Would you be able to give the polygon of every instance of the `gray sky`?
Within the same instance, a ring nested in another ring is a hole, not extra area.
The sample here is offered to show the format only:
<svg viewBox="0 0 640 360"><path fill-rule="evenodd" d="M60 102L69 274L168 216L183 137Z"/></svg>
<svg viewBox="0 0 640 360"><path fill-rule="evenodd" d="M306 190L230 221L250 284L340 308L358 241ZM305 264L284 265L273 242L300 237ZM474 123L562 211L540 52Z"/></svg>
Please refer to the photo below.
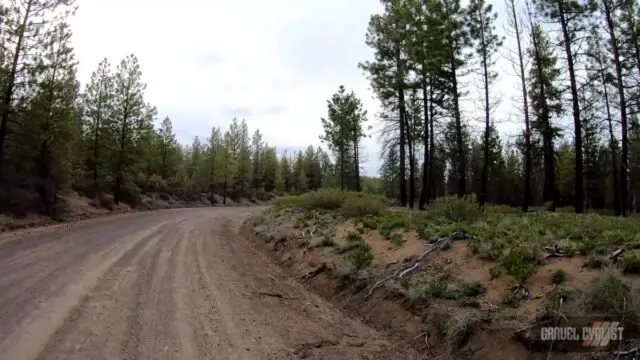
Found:
<svg viewBox="0 0 640 360"><path fill-rule="evenodd" d="M209 0L112 0L106 1L78 0L79 10L70 21L74 34L73 40L79 65L78 77L84 83L102 58L107 57L115 67L124 56L133 53L139 58L147 86L146 99L158 108L160 119L169 114L180 143L190 143L194 136L207 137L213 125L225 128L233 117L246 118L251 132L259 128L270 145L282 148L295 148L321 144L318 137L323 130L319 118L326 115L326 101L341 84L354 91L364 102L374 126L378 106L357 63L371 58L373 52L363 43L370 15L383 10L378 0L237 0L231 1ZM376 174L380 164L379 147L375 139L366 139L363 166L367 174ZM496 115L505 120L511 106L507 98ZM507 79L496 85L501 92L513 89L513 80ZM471 104L466 104L470 120L474 120L476 111ZM513 126L501 125L501 131L513 132ZM505 64L500 61L501 75L505 74ZM472 99L475 89L470 89Z"/></svg>

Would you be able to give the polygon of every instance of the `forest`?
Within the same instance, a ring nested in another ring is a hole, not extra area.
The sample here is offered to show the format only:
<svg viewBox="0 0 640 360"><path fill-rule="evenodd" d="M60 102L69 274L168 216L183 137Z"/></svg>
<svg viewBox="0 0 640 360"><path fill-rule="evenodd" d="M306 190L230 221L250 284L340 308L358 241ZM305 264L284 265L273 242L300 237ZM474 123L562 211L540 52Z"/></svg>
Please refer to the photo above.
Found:
<svg viewBox="0 0 640 360"><path fill-rule="evenodd" d="M31 211L52 216L64 210L59 193L71 190L102 202L107 195L116 204L123 202L136 207L143 193L165 193L187 201L206 195L212 204L219 201L215 195L221 196L224 204L228 198L266 200L276 192L301 192L332 184L327 175L332 173L329 155L320 148L309 147L305 152L279 153L263 139L259 129L250 134L246 121L234 118L226 130L214 126L208 134L194 138L191 144L178 144L169 116L159 119L157 109L145 99L145 85L142 68L135 55L128 56L115 65L105 58L96 67L89 79L77 79L77 63L71 43L71 30L67 20L77 11L74 2L66 0L26 0L0 3L3 19L0 29L2 44L0 75L0 211L21 215Z"/></svg>
<svg viewBox="0 0 640 360"><path fill-rule="evenodd" d="M640 71L639 8L634 0L598 0L586 2L571 0L506 0L500 14L487 1L473 0L464 5L458 0L383 0L384 12L371 16L364 41L373 51L373 58L359 64L382 107L375 115L380 127L366 126L368 115L357 95L342 86L327 100L327 115L321 119L324 131L320 138L328 150L316 147L287 154L268 144L256 128L251 134L244 120L234 118L227 129L213 126L210 133L194 138L191 144L178 144L169 116L161 116L145 98L143 71L134 54L113 65L106 57L96 67L89 79L78 79L68 19L76 11L73 0L1 2L0 135L0 210L15 211L21 203L18 189L38 193L38 204L29 209L51 215L58 211L59 192L72 189L91 198L112 194L114 202L138 203L142 193L165 192L188 200L206 194L215 203L214 194L232 198L269 198L275 194L296 193L327 187L378 193L397 200L401 206L424 208L436 197L475 194L481 207L486 202L520 207L524 211L542 206L552 211L560 207L573 207L576 213L600 209L624 216L640 209L640 128L638 120ZM361 177L362 138L375 135L380 141L383 161L378 178ZM521 130L512 138L498 130L505 119L495 109L505 101L514 111ZM497 67L507 61L516 71L519 89L496 89L498 82L509 75ZM505 19L506 26L498 27L498 19ZM470 111L469 102L479 105Z"/></svg>
<svg viewBox="0 0 640 360"><path fill-rule="evenodd" d="M397 199L402 206L423 208L434 198L452 194L475 194L481 206L486 202L522 207L523 212L534 206L543 206L552 211L559 207L573 207L576 213L598 208L624 215L639 209L640 171L640 129L638 121L638 83L640 79L639 9L636 1L630 0L506 0L500 13L494 10L494 4L481 0L470 0L466 5L457 0L383 0L384 13L371 15L365 42L374 51L374 59L359 64L382 106L380 137L384 162L380 171L386 195ZM514 139L499 133L499 126L507 120L496 112L497 105L507 102L521 129ZM513 89L497 89L500 80L510 75L505 67L513 68L518 87ZM332 149L339 149L337 165L341 154L357 160L357 140L351 150L336 141ZM346 102L342 119L360 118L361 111Z"/></svg>

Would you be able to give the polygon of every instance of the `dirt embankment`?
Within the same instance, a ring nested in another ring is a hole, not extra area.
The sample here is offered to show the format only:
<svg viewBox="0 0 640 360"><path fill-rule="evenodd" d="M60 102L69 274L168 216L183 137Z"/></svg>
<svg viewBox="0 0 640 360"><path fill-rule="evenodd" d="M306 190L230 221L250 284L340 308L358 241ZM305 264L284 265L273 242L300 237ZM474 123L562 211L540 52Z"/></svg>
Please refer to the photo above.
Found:
<svg viewBox="0 0 640 360"><path fill-rule="evenodd" d="M241 231L292 276L299 278L310 288L349 312L361 317L377 328L411 343L412 348L430 358L477 359L603 359L617 358L609 353L548 351L531 342L524 334L538 322L541 315L565 288L590 289L605 271L585 266L588 257L556 254L541 262L534 274L522 284L510 276L499 273L495 262L481 259L472 253L464 234L453 234L432 243L421 239L416 232L398 229L384 235L360 223L329 213L291 210L269 211L245 223ZM640 277L626 276L631 296L640 295Z"/></svg>
<svg viewBox="0 0 640 360"><path fill-rule="evenodd" d="M88 198L76 192L70 191L59 195L58 201L61 212L55 219L35 211L38 207L34 205L30 206L24 205L18 213L0 213L0 232L8 232L62 223L67 223L109 215L165 209L222 206L249 205L260 205L268 203L264 201L241 199L236 202L228 197L225 201L222 196L215 194L213 206L209 194L203 194L197 199L186 200L164 193L151 193L141 195L139 203L133 206L124 202L115 205L112 195L105 194L97 198ZM17 201L26 204L34 204L39 202L37 194L21 191L18 195L14 195Z"/></svg>

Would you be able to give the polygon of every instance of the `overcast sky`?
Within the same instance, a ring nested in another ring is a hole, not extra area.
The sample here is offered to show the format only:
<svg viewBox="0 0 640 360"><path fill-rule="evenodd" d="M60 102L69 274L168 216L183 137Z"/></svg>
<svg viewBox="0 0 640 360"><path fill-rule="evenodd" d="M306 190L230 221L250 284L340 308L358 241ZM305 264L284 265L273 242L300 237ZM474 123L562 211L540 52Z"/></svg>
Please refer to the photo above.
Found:
<svg viewBox="0 0 640 360"><path fill-rule="evenodd" d="M341 84L354 91L364 101L373 125L379 104L373 98L368 82L356 64L372 58L372 51L363 43L370 14L383 10L378 0L235 0L231 1L209 0L112 0L106 1L78 0L79 10L70 21L74 34L73 41L79 63L78 76L83 85L101 59L106 56L115 67L122 58L132 53L139 58L147 86L146 99L158 108L160 120L166 115L170 116L180 143L190 143L194 136L207 137L213 125L225 128L234 116L246 119L252 133L258 127L268 143L281 149L320 145L318 137L323 130L319 118L326 115L326 101ZM367 174L376 174L380 165L378 144L375 139L365 140L364 167ZM503 81L497 88L510 90L512 85Z"/></svg>

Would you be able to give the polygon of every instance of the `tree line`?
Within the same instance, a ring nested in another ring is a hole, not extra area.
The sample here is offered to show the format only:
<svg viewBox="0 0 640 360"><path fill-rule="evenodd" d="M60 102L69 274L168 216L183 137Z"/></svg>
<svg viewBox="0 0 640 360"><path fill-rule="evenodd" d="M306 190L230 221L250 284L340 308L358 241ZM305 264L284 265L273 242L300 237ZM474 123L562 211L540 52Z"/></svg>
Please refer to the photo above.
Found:
<svg viewBox="0 0 640 360"><path fill-rule="evenodd" d="M638 120L640 69L640 10L635 0L506 0L504 13L498 14L486 0L472 0L464 7L459 0L382 0L384 13L371 15L365 43L374 50L374 59L360 64L382 106L380 136L384 161L380 173L385 182L384 190L387 195L397 198L402 206L423 208L435 197L451 194L461 196L475 192L481 206L486 202L520 206L526 212L530 206L545 205L550 211L560 206L573 206L577 214L591 208L610 208L623 215L640 209L640 124ZM495 88L497 79L506 75L495 67L500 56L505 57L515 70L519 88L507 99L517 112L522 131L510 142L498 133L497 124L508 119L496 117L495 110L502 99ZM507 20L503 32L496 26L499 15ZM342 118L357 118L357 111L345 110ZM469 101L478 106L481 112L467 110ZM333 149L341 149L340 142L332 141ZM482 126L472 126L480 117ZM354 139L358 136L348 135L342 139Z"/></svg>
<svg viewBox="0 0 640 360"><path fill-rule="evenodd" d="M212 204L217 202L215 195L233 199L263 197L272 192L295 193L330 185L336 181L329 155L320 148L310 147L304 151L280 154L264 140L258 129L251 136L245 121L234 118L226 130L214 126L208 136L195 137L189 145L178 144L169 116L159 123L157 109L145 100L145 88L140 63L134 55L126 56L114 68L108 59L101 60L83 88L76 76L77 64L71 44L71 33L67 20L75 11L74 2L69 0L25 0L0 3L0 36L2 40L0 63L0 211L13 211L18 205L13 195L16 189L38 192L39 197L38 211L53 215L58 211L60 191L72 188L91 197L113 194L115 203L123 201L135 205L143 192L168 192L187 200L208 196Z"/></svg>

